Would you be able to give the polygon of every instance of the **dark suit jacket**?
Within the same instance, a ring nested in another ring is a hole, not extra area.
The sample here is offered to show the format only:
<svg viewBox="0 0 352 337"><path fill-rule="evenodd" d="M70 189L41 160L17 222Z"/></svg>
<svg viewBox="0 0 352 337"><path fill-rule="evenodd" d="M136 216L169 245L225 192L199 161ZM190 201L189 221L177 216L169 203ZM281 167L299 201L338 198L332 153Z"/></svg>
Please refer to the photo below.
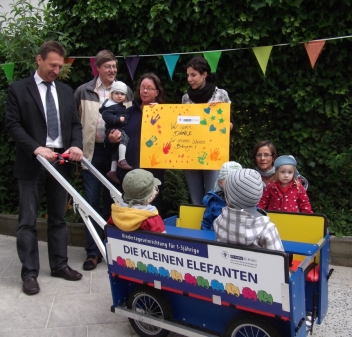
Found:
<svg viewBox="0 0 352 337"><path fill-rule="evenodd" d="M6 127L11 137L15 140L16 146L16 155L14 169L14 176L19 179L30 180L35 178L41 165L34 155L34 150L40 146L46 146L47 128L43 104L39 92L33 73L31 77L12 83L9 87L5 110L5 117ZM60 82L55 81L58 98L63 145L65 150L73 146L79 147L82 150L82 127L78 117L78 114L72 89L68 86Z"/></svg>

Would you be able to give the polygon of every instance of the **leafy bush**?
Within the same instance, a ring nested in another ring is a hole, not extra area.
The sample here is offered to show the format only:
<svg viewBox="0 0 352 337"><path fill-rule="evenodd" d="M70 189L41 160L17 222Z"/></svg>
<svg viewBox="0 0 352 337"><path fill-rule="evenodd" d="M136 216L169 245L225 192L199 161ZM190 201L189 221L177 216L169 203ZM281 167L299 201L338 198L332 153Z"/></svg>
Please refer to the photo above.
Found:
<svg viewBox="0 0 352 337"><path fill-rule="evenodd" d="M256 142L262 139L271 139L277 146L279 154L293 154L298 162L298 169L310 182L309 195L315 212L327 214L332 232L351 236L352 228L350 219L352 177L349 173L351 166L351 71L350 56L352 47L350 39L328 40L315 66L312 70L303 43L315 39L352 35L352 14L349 1L291 0L278 1L262 0L235 2L228 0L157 1L153 0L102 0L98 1L64 0L51 0L49 4L46 27L54 31L62 31L66 34L57 36L67 42L67 49L72 51L71 55L95 55L99 50L107 48L119 56L198 52L236 48L240 50L222 52L217 71L218 86L227 90L232 101L232 109L236 122L236 133L232 140L230 157L246 167L253 167L251 152ZM155 71L162 81L169 103L180 103L182 95L187 89L185 64L194 54L180 56L171 82L162 56L141 57L135 77L136 79L146 71ZM91 78L89 59L76 59L69 83L74 88ZM273 47L265 77L262 72L250 47L274 45L283 43L291 45ZM184 191L171 186L174 190L167 197L168 208L173 211L178 201L185 198ZM136 83L129 78L127 67L124 58L119 58L119 79L134 87ZM168 174L168 179L183 179L175 172L175 176Z"/></svg>
<svg viewBox="0 0 352 337"><path fill-rule="evenodd" d="M47 25L44 24L45 17L50 17L50 12L49 8L43 9L37 8L25 1L20 1L10 5L12 8L11 12L0 15L0 22L1 26L0 35L0 64L11 62L15 62L14 75L13 80L21 79L28 76L36 69L35 58L40 47L44 41L52 39L58 40L64 44L67 49L67 39L64 34L53 30ZM0 213L18 213L18 195L17 180L12 176L15 151L15 146L14 141L10 139L5 129L5 118L4 114L8 83L3 71L0 71L0 162L1 169L0 182ZM44 206L45 200L44 199L39 216L45 216Z"/></svg>

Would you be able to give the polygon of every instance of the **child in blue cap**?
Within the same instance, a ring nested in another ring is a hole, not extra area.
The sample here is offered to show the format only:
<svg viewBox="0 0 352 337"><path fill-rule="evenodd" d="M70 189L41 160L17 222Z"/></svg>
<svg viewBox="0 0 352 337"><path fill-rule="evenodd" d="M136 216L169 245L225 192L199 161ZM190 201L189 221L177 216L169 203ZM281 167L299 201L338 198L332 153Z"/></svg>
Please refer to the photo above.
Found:
<svg viewBox="0 0 352 337"><path fill-rule="evenodd" d="M297 178L298 174L296 169L297 163L294 157L289 155L285 155L277 158L274 163L275 170L274 181L268 184L258 205L258 207L265 210L269 210L287 212L292 212L313 213L309 198L302 184Z"/></svg>

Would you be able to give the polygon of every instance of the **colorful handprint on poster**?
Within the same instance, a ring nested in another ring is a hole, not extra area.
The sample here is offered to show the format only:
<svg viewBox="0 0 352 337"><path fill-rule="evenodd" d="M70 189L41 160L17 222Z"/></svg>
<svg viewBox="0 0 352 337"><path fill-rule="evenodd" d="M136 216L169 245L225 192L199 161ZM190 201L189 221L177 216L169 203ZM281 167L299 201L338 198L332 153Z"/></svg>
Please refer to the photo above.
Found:
<svg viewBox="0 0 352 337"><path fill-rule="evenodd" d="M152 107L144 107L142 121L140 167L145 168L188 169L204 169L215 170L220 169L223 163L229 160L230 107L230 103L219 103L214 106L209 106L209 104L162 104Z"/></svg>

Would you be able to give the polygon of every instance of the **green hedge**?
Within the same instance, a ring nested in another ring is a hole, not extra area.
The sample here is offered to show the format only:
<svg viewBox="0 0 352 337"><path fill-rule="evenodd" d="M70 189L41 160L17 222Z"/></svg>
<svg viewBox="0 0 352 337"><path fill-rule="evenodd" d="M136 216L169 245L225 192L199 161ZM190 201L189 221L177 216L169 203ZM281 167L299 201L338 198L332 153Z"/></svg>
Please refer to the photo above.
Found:
<svg viewBox="0 0 352 337"><path fill-rule="evenodd" d="M351 50L351 39L328 40L313 70L302 42L318 39L352 35L352 14L349 1L290 0L204 1L107 0L93 1L51 0L47 16L49 30L66 33L57 35L57 39L62 40L71 55L94 56L100 49L109 48L117 55L133 55L181 53L239 48L240 50L222 52L217 71L218 86L227 90L232 101L232 109L236 122L236 132L231 143L231 158L248 167L253 167L251 151L256 142L263 139L271 139L277 146L279 154L292 154L297 158L299 171L310 181L309 195L315 212L327 214L332 231L337 234L352 235L352 226L349 217L351 213L351 131ZM180 56L171 82L162 56L142 57L139 63L135 78L146 71L154 71L159 75L165 88L168 102L179 103L187 87L185 64L194 54ZM69 82L74 88L91 78L89 59L75 59ZM265 77L250 47L273 45L287 43L290 45L273 47ZM135 81L131 81L124 59L119 57L119 79L135 88ZM174 200L184 200L184 185L176 198L174 189L166 196L170 212L175 210ZM13 183L7 175L1 182L6 191L13 191ZM183 181L181 172L167 176L172 182ZM2 147L8 147L6 139ZM3 165L9 165L6 159Z"/></svg>

